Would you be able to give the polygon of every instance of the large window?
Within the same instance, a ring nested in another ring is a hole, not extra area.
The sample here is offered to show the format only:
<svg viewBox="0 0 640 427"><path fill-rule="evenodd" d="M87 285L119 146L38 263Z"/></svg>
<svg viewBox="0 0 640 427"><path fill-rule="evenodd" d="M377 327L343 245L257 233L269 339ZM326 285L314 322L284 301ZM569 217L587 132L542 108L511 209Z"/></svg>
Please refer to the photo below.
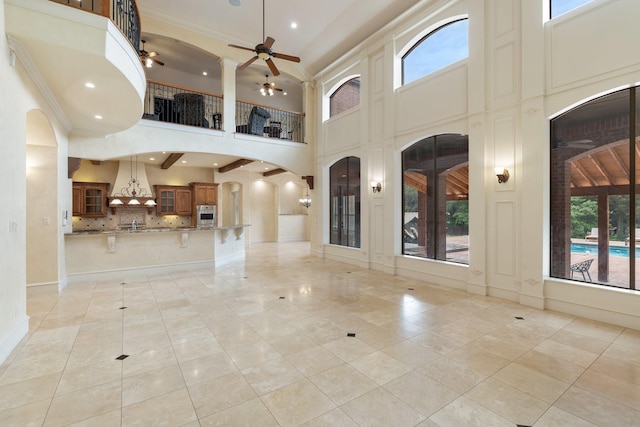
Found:
<svg viewBox="0 0 640 427"><path fill-rule="evenodd" d="M360 248L360 159L356 157L347 157L336 162L330 169L330 208L331 212L330 219L331 224L330 243L332 244Z"/></svg>
<svg viewBox="0 0 640 427"><path fill-rule="evenodd" d="M465 264L469 264L469 236L468 185L469 181L468 158L468 136L453 134L444 134L431 137L418 142L407 149L402 153L403 169L403 254L433 259L450 261Z"/></svg>
<svg viewBox="0 0 640 427"><path fill-rule="evenodd" d="M409 50L402 59L402 83L407 84L421 77L443 68L453 63L468 57L468 19L464 19L452 22L437 29L428 34Z"/></svg>
<svg viewBox="0 0 640 427"><path fill-rule="evenodd" d="M592 0L550 0L550 16L552 19L558 16L585 4Z"/></svg>
<svg viewBox="0 0 640 427"><path fill-rule="evenodd" d="M607 95L588 102L552 120L551 125L551 189L551 277L582 281L630 289L637 289L637 255L640 242L640 209L638 205L637 188L640 146L638 142L638 117L637 88L632 88Z"/></svg>
<svg viewBox="0 0 640 427"><path fill-rule="evenodd" d="M343 84L337 89L334 92L330 97L330 117L334 116L359 105L360 103L360 77L356 77L349 80Z"/></svg>

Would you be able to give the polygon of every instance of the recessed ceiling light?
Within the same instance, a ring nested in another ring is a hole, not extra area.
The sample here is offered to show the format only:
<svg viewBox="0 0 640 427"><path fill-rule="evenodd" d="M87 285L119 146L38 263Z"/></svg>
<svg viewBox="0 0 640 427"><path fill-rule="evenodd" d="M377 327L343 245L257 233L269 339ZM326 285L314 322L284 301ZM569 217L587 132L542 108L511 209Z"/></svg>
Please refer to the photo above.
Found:
<svg viewBox="0 0 640 427"><path fill-rule="evenodd" d="M212 165L217 166L218 166L218 163L215 163Z"/></svg>
<svg viewBox="0 0 640 427"><path fill-rule="evenodd" d="M202 75L205 76L207 76L209 74L205 71L203 71Z"/></svg>
<svg viewBox="0 0 640 427"><path fill-rule="evenodd" d="M86 82L85 85L85 87L93 89L94 87L95 89L95 84L91 82Z"/></svg>
<svg viewBox="0 0 640 427"><path fill-rule="evenodd" d="M182 161L180 162L184 164L188 162L186 160L182 160Z"/></svg>
<svg viewBox="0 0 640 427"><path fill-rule="evenodd" d="M103 118L101 115L95 115L94 118L100 120Z"/></svg>
<svg viewBox="0 0 640 427"><path fill-rule="evenodd" d="M296 29L298 25L297 24L296 22L292 22L290 25L292 29Z"/></svg>
<svg viewBox="0 0 640 427"><path fill-rule="evenodd" d="M150 157L149 159L150 161L154 161L156 159L154 157Z"/></svg>
<svg viewBox="0 0 640 427"><path fill-rule="evenodd" d="M236 7L241 5L241 1L239 0L229 0L229 4L233 6L237 6Z"/></svg>
<svg viewBox="0 0 640 427"><path fill-rule="evenodd" d="M287 94L287 92L283 92L283 95L286 96Z"/></svg>

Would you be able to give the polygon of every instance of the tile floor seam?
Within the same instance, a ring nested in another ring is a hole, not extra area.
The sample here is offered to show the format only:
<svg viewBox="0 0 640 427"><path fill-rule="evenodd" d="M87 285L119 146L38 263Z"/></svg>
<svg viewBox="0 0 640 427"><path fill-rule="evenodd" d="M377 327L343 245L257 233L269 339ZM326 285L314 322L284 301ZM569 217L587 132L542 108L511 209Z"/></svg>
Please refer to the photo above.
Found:
<svg viewBox="0 0 640 427"><path fill-rule="evenodd" d="M57 394L58 389L62 381L63 376L74 348L79 334L81 329L80 325L75 335L73 344L69 353L63 369L60 374L60 378L59 378L55 388L46 412L44 416L42 426L46 425L48 417ZM83 320L85 319L90 306L90 302L93 298L95 292L96 286L94 285L91 298L89 298L89 303L88 303L83 316ZM51 310L59 303L62 298L62 292L60 292L56 301L56 303L52 305ZM63 396L68 393L64 393L59 396ZM81 420L74 420L74 422L79 421L83 421ZM83 322L79 323L82 325Z"/></svg>

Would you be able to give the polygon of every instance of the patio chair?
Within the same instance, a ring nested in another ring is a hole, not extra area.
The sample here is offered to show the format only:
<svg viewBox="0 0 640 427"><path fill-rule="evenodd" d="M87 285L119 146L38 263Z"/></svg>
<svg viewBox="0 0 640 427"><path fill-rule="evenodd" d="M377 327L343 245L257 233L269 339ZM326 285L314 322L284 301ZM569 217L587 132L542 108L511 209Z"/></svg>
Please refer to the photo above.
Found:
<svg viewBox="0 0 640 427"><path fill-rule="evenodd" d="M570 276L572 280L574 272L581 273L583 277L583 281L587 281L586 277L588 277L590 282L592 281L589 273L589 269L594 259L588 259L574 264L570 266L571 276ZM585 275L586 272L586 276Z"/></svg>
<svg viewBox="0 0 640 427"><path fill-rule="evenodd" d="M640 242L640 229L636 228L635 231L635 242L636 244ZM625 239L625 246L629 245L630 240L630 236L628 235Z"/></svg>
<svg viewBox="0 0 640 427"><path fill-rule="evenodd" d="M585 235L585 240L598 240L598 228L592 228L590 234L589 233L586 237Z"/></svg>

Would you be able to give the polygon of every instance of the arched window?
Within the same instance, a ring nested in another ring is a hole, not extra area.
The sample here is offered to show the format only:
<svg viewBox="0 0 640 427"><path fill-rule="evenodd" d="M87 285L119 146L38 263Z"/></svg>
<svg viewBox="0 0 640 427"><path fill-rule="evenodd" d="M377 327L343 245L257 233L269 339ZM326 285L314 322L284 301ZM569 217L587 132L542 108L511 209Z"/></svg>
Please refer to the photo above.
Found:
<svg viewBox="0 0 640 427"><path fill-rule="evenodd" d="M551 120L550 175L550 260L552 277L631 289L638 289L638 275L640 271L636 266L640 247L640 154L640 125L640 95L638 88L631 88L609 94L587 102Z"/></svg>
<svg viewBox="0 0 640 427"><path fill-rule="evenodd" d="M330 243L332 244L360 248L360 159L356 157L347 157L340 160L330 167Z"/></svg>
<svg viewBox="0 0 640 427"><path fill-rule="evenodd" d="M559 16L560 15L577 8L591 1L592 0L550 0L550 15L551 19Z"/></svg>
<svg viewBox="0 0 640 427"><path fill-rule="evenodd" d="M465 264L469 264L469 219L468 200L469 194L468 139L467 135L451 134L442 134L427 138L414 144L402 152L403 172L403 254L419 257L455 262Z"/></svg>
<svg viewBox="0 0 640 427"><path fill-rule="evenodd" d="M330 97L330 117L334 116L359 105L360 103L360 77L354 77L343 84L337 89L333 93Z"/></svg>
<svg viewBox="0 0 640 427"><path fill-rule="evenodd" d="M428 34L411 48L402 59L402 83L406 84L458 61L468 57L468 19L464 18L447 24L435 30Z"/></svg>

